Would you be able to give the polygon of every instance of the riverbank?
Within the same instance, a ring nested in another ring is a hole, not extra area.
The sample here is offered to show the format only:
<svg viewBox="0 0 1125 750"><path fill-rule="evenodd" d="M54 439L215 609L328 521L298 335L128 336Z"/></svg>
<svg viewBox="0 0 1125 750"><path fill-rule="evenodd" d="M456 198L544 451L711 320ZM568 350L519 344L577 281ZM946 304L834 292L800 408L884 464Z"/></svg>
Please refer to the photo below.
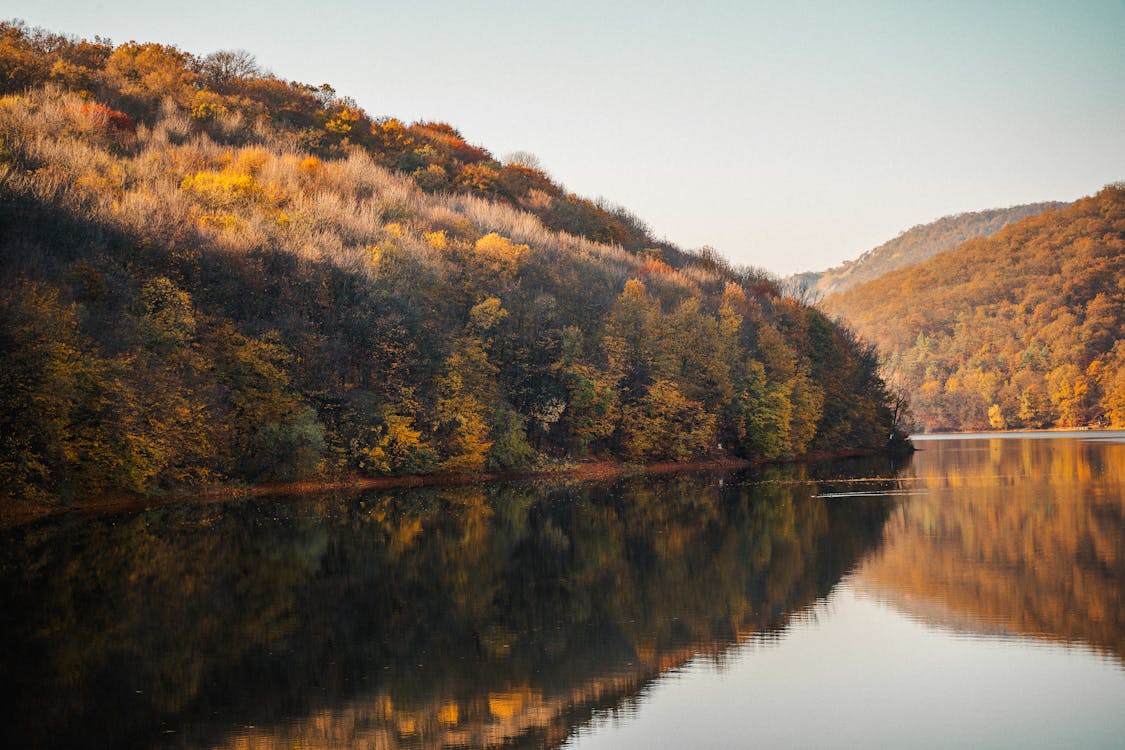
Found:
<svg viewBox="0 0 1125 750"><path fill-rule="evenodd" d="M728 457L688 462L662 462L643 464L608 461L577 462L524 471L457 473L371 477L318 478L291 482L280 482L251 485L228 485L151 495L128 493L108 494L79 499L66 503L50 503L8 497L0 501L0 527L11 527L47 516L65 514L97 514L136 511L184 503L212 503L250 497L262 497L329 492L355 492L424 487L460 486L527 480L605 481L624 477L710 471L729 471L763 465L785 463L815 463L833 460L874 456L880 452L872 449L846 449L837 451L818 451L786 459L754 460Z"/></svg>
<svg viewBox="0 0 1125 750"><path fill-rule="evenodd" d="M1125 435L1125 429L1115 428L1083 427L1075 428L1047 428L1035 430L977 431L921 433L911 435L909 440L920 442L963 439L1040 439L1066 437L1087 438L1101 436L1118 436Z"/></svg>

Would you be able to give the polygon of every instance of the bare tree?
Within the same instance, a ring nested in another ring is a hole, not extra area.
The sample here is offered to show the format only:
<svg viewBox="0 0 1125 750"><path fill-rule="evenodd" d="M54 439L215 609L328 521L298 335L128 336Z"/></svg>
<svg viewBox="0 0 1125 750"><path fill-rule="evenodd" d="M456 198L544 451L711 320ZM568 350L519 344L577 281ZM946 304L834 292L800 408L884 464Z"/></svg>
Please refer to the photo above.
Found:
<svg viewBox="0 0 1125 750"><path fill-rule="evenodd" d="M537 170L544 171L539 158L530 152L522 150L517 150L506 155L502 162L507 165L515 165Z"/></svg>
<svg viewBox="0 0 1125 750"><path fill-rule="evenodd" d="M245 50L221 50L208 55L201 60L199 66L199 71L212 85L220 85L234 79L251 77L261 74L261 69L253 55Z"/></svg>

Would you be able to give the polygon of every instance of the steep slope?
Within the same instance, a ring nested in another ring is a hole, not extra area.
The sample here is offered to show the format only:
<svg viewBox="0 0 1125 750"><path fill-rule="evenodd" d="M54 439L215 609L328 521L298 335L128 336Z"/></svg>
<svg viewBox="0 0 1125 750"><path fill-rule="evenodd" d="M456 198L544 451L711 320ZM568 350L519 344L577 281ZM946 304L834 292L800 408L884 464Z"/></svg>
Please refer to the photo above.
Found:
<svg viewBox="0 0 1125 750"><path fill-rule="evenodd" d="M8 94L0 107L0 449L4 491L14 495L68 496L124 489L143 492L229 480L260 481L335 475L509 469L552 459L593 455L644 461L733 455L769 458L850 447L883 448L897 432L873 352L818 311L781 296L771 279L734 269L714 255L598 242L585 202L549 195L548 183L503 197L483 178L507 168L442 125L416 126L435 139L408 151L454 179L443 189L427 184L413 164L388 163L387 130L395 120L373 120L331 91L218 69L215 55L200 59L165 45L80 42L6 26L0 56L26 48L28 65L4 67ZM531 213L510 195L522 195L543 213Z"/></svg>
<svg viewBox="0 0 1125 750"><path fill-rule="evenodd" d="M1008 225L1025 217L1068 205L1060 202L1043 202L1006 208L964 213L944 217L928 224L915 226L889 241L864 253L857 258L823 272L808 272L791 277L788 281L810 290L820 297L845 291L895 270L917 264L947 250L953 249L968 239L990 235Z"/></svg>
<svg viewBox="0 0 1125 750"><path fill-rule="evenodd" d="M341 158L349 146L361 146L378 165L408 176L422 191L472 194L535 214L546 227L658 257L679 268L687 259L676 246L654 239L645 224L625 208L573 195L543 172L534 156L521 151L499 161L486 149L466 142L457 129L443 122L406 123L392 117L372 118L350 98L337 96L334 88L281 80L263 72L247 51L220 51L200 58L168 45L130 42L115 47L108 39L78 40L14 22L0 22L0 94L17 93L33 87L50 84L102 100L112 100L117 111L115 126L129 129L135 120L150 120L161 106L174 105L186 112L195 128L210 132L224 129L229 133L263 123L276 132L283 132L292 144L318 158Z"/></svg>
<svg viewBox="0 0 1125 750"><path fill-rule="evenodd" d="M987 238L971 240L928 261L823 300L824 309L851 322L860 335L875 342L886 359L886 377L910 396L914 418L925 431L1095 425L1125 426L1125 185L1116 184L1067 207L1027 218Z"/></svg>

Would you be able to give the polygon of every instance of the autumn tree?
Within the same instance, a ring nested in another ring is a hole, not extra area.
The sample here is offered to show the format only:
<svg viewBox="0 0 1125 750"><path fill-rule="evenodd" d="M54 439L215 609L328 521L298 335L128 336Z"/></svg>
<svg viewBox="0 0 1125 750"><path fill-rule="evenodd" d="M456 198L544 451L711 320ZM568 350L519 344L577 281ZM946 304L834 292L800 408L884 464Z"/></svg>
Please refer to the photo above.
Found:
<svg viewBox="0 0 1125 750"><path fill-rule="evenodd" d="M700 402L686 398L672 380L661 379L654 382L637 402L624 408L622 421L623 443L626 455L635 460L656 460L667 459L682 461L707 455L716 449L716 421L714 415L708 413Z"/></svg>
<svg viewBox="0 0 1125 750"><path fill-rule="evenodd" d="M236 49L234 50L221 50L210 54L199 60L197 67L201 76L210 86L221 87L234 80L259 76L262 72L253 54L245 50Z"/></svg>
<svg viewBox="0 0 1125 750"><path fill-rule="evenodd" d="M151 43L143 44L129 42L116 48L106 61L105 72L108 80L123 94L149 106L165 97L171 97L178 102L187 103L196 75L189 69L190 55L173 46Z"/></svg>

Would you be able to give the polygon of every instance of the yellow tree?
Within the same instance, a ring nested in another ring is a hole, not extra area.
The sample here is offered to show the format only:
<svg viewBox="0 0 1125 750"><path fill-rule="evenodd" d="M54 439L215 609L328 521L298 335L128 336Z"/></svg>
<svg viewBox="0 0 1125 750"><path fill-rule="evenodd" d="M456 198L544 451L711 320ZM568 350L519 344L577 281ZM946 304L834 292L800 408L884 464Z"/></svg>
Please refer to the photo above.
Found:
<svg viewBox="0 0 1125 750"><path fill-rule="evenodd" d="M441 468L456 471L475 471L486 467L505 469L528 463L536 454L527 443L523 418L502 400L497 378L499 370L488 358L487 345L492 331L508 314L496 297L489 297L471 308L464 332L455 341L443 375L438 379L435 430L446 457Z"/></svg>
<svg viewBox="0 0 1125 750"><path fill-rule="evenodd" d="M637 398L644 394L649 384L658 378L671 376L675 369L665 343L665 324L658 300L649 295L643 282L634 279L629 280L607 316L602 346L607 362L607 372L619 386L627 398Z"/></svg>
<svg viewBox="0 0 1125 750"><path fill-rule="evenodd" d="M1072 427L1086 424L1087 398L1089 390L1089 384L1084 374L1072 362L1056 368L1047 377L1049 395L1059 414L1058 425Z"/></svg>
<svg viewBox="0 0 1125 750"><path fill-rule="evenodd" d="M721 334L719 321L701 311L699 299L691 298L682 303L667 319L667 330L665 344L681 390L687 398L701 402L710 413L717 413L733 394L730 368L724 354L724 340Z"/></svg>
<svg viewBox="0 0 1125 750"><path fill-rule="evenodd" d="M123 94L147 103L155 103L169 96L182 105L188 105L194 92L193 86L196 76L188 67L189 55L175 47L153 43L139 44L133 41L117 46L105 64L105 74L110 82Z"/></svg>
<svg viewBox="0 0 1125 750"><path fill-rule="evenodd" d="M655 381L638 402L625 408L622 425L626 455L633 460L671 459L677 461L685 461L692 458L706 456L714 450L717 444L715 417L707 412L701 403L685 397L672 380L663 379Z"/></svg>

